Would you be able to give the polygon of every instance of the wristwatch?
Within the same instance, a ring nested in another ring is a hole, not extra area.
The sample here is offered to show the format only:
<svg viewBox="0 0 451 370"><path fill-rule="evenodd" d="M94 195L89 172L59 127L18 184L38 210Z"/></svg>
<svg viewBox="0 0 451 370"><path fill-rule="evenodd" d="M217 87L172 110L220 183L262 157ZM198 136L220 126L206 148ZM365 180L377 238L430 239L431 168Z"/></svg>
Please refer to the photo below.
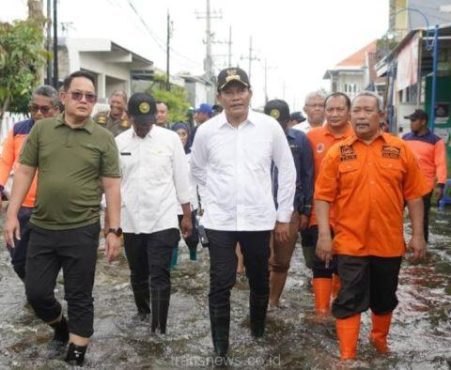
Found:
<svg viewBox="0 0 451 370"><path fill-rule="evenodd" d="M122 236L123 233L122 228L118 227L120 228L109 228L107 232L107 234L112 233L113 233L118 237Z"/></svg>

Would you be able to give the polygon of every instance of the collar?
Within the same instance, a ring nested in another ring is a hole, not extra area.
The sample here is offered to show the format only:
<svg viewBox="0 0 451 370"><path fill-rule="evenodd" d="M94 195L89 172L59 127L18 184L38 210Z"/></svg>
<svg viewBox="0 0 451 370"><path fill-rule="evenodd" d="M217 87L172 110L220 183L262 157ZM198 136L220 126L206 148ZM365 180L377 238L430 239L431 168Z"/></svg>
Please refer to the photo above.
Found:
<svg viewBox="0 0 451 370"><path fill-rule="evenodd" d="M150 138L149 139L153 137L152 133L156 134L155 133L155 130L162 129L164 129L154 123L155 124L152 124L151 128L144 138L139 137L136 133L132 124L131 129L131 137L134 139L139 139L144 140L148 138Z"/></svg>
<svg viewBox="0 0 451 370"><path fill-rule="evenodd" d="M418 137L418 138L425 137L429 135L430 135L431 131L427 128L425 133L422 135L418 135L413 132L412 131L413 136Z"/></svg>
<svg viewBox="0 0 451 370"><path fill-rule="evenodd" d="M257 122L257 116L253 110L249 107L247 118L237 127L249 123L255 126L255 122ZM232 126L228 121L226 116L225 111L223 111L217 116L220 121L220 125L221 127L226 125L231 126Z"/></svg>
<svg viewBox="0 0 451 370"><path fill-rule="evenodd" d="M376 141L377 140L381 140L385 142L386 144L389 143L391 136L390 134L385 133L381 130L380 129L378 134L370 144ZM363 140L359 138L354 134L349 138L349 144L353 145L356 141L360 141L364 143L364 140Z"/></svg>
<svg viewBox="0 0 451 370"><path fill-rule="evenodd" d="M287 138L292 139L296 139L296 133L294 129L290 128L289 128L286 133Z"/></svg>
<svg viewBox="0 0 451 370"><path fill-rule="evenodd" d="M83 123L83 124L73 128L67 124L66 125L65 118L65 114L63 113L56 117L57 124L56 124L55 128L63 126L66 126L74 130L84 130L91 134L93 133L95 126L95 124L91 117L88 117Z"/></svg>
<svg viewBox="0 0 451 370"><path fill-rule="evenodd" d="M330 130L330 126L327 122L320 127L318 128L324 128L326 132L327 135L330 135L336 138L341 138L348 137L351 135L353 135L353 130L350 122L348 121L342 134L336 135Z"/></svg>

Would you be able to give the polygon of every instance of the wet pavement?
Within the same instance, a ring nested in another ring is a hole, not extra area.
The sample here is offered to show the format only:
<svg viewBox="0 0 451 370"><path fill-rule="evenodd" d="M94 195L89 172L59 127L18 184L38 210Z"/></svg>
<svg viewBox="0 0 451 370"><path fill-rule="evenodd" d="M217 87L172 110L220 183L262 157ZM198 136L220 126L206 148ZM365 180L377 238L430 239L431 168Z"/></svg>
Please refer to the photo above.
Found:
<svg viewBox="0 0 451 370"><path fill-rule="evenodd" d="M300 245L296 249L283 298L284 308L269 313L266 335L263 339L253 340L249 333L248 286L245 277L239 277L232 293L230 368L263 369L314 369L352 368L367 369L450 369L451 363L451 208L444 213L432 214L432 232L428 256L424 263L416 265L403 261L398 292L400 303L395 312L389 339L391 354L383 356L376 353L368 342L370 319L368 314L363 315L357 362L343 364L339 360L333 319L318 323L313 314L312 294L308 287L308 277L304 265ZM172 273L172 291L167 336L151 334L149 324L134 320L135 309L128 279L129 271L124 257L108 265L100 251L94 292L95 300L95 333L88 349L85 367L100 369L160 369L213 367L213 362L207 301L209 283L207 250L200 250L198 262L189 261L187 248L181 245L178 265ZM9 256L2 243L0 255L0 369L60 369L66 367L62 359L46 359L46 345L53 332L35 317L25 303L23 286L9 265ZM60 277L57 287L57 296L63 300L63 285Z"/></svg>

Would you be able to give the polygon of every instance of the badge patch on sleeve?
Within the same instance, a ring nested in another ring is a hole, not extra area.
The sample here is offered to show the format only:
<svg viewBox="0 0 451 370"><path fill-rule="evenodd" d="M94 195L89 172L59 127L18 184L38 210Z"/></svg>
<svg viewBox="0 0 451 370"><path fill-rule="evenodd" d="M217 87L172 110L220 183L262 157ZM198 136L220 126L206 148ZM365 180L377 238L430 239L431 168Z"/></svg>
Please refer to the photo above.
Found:
<svg viewBox="0 0 451 370"><path fill-rule="evenodd" d="M399 159L401 150L399 147L396 147L387 145L383 145L382 148L382 157L386 158L395 159Z"/></svg>
<svg viewBox="0 0 451 370"><path fill-rule="evenodd" d="M340 147L340 161L356 160L357 156L352 146L350 145L343 145L341 146Z"/></svg>

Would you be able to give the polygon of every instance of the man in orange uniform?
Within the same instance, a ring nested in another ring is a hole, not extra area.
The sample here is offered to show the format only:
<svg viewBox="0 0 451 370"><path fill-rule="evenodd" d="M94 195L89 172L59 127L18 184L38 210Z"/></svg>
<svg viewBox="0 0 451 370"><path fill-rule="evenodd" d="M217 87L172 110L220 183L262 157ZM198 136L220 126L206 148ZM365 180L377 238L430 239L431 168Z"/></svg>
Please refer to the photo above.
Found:
<svg viewBox="0 0 451 370"><path fill-rule="evenodd" d="M3 145L3 149L0 160L0 191L2 196L5 191L5 186L12 170L16 170L18 165L17 161L24 143L35 122L43 118L52 117L58 113L58 93L53 87L46 85L41 85L33 92L30 106L31 118L17 123L14 126L9 132ZM11 256L11 262L16 273L23 282L25 275L25 266L27 246L30 232L29 221L35 201L36 191L36 176L31 186L19 211L18 216L21 233L21 239L15 241L15 248L7 247ZM0 210L2 200L0 195Z"/></svg>
<svg viewBox="0 0 451 370"><path fill-rule="evenodd" d="M379 123L383 114L379 97L371 92L361 92L354 98L351 109L351 121L355 134L330 149L323 160L314 195L319 231L317 254L327 264L335 253L341 288L331 310L335 318L341 359L355 359L360 325L360 313L370 308L372 312L372 327L370 339L380 353L388 352L387 340L392 314L398 302L396 295L400 265L405 249L403 234L403 209L406 201L412 225L412 237L407 246L412 250L414 259L419 259L424 256L426 247L423 231L423 207L422 196L429 191L425 180L419 168L415 157L404 141L381 131ZM335 214L334 236L333 243L329 226L329 209L333 205Z"/></svg>
<svg viewBox="0 0 451 370"><path fill-rule="evenodd" d="M333 93L326 98L325 103L325 108L326 124L320 127L310 130L307 134L311 144L314 160L314 172L315 182L318 177L322 160L331 146L353 134L352 128L349 120L350 100L348 96L342 93ZM315 209L313 209L311 215L309 228L301 232L302 240L302 244L305 251L310 250L310 253L305 253L306 260L310 254L311 261L307 261L307 266L311 266L313 273L313 286L315 301L315 311L319 314L324 314L330 311L330 298L333 290L332 276L335 275L334 281L335 285L338 285L338 280L334 272L335 263L327 265L316 256L314 252L318 236L318 229ZM333 217L331 215L330 224L333 228Z"/></svg>
<svg viewBox="0 0 451 370"><path fill-rule="evenodd" d="M442 198L445 184L447 180L447 174L446 151L444 140L433 133L428 129L428 115L424 110L418 109L407 118L411 120L411 132L403 136L403 138L417 157L420 168L428 181L430 192L423 197L424 209L424 232L426 241L428 241L429 231L429 214L431 203L431 198L437 179L436 192L437 202Z"/></svg>

